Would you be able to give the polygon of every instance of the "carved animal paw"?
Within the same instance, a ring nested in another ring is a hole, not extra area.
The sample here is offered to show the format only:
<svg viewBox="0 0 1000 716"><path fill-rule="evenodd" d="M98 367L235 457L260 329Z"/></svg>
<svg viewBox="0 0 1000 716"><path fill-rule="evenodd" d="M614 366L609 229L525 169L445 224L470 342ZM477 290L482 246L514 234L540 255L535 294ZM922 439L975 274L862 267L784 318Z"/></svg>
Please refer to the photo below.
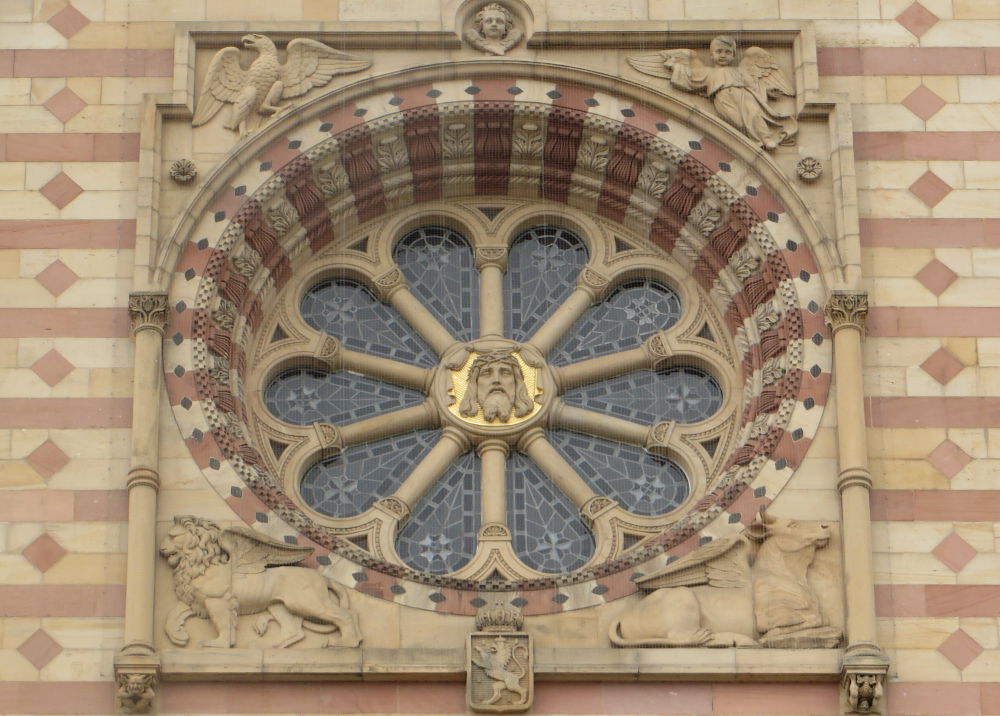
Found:
<svg viewBox="0 0 1000 716"><path fill-rule="evenodd" d="M270 613L265 613L258 616L253 625L254 632L259 636L263 636L266 632L269 624L272 620Z"/></svg>

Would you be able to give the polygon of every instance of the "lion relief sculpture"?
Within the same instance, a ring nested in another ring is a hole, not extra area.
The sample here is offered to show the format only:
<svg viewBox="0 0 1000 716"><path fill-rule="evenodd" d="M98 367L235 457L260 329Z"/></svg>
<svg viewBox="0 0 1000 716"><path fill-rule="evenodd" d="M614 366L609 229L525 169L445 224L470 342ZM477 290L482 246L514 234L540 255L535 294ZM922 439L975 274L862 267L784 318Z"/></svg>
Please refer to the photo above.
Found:
<svg viewBox="0 0 1000 716"><path fill-rule="evenodd" d="M319 633L339 632L339 638L330 636L326 646L357 646L361 641L356 615L350 610L347 590L327 580L316 570L294 565L309 556L313 550L275 540L242 526L221 529L211 521L188 515L176 517L159 550L173 571L174 591L179 601L166 616L164 628L169 640L177 646L185 646L190 638L184 624L190 616L208 618L219 634L216 638L199 644L204 647L234 647L239 615L258 615L253 625L255 633L263 637L271 621L277 622L280 636L274 648L285 648L302 640L305 635L303 628Z"/></svg>

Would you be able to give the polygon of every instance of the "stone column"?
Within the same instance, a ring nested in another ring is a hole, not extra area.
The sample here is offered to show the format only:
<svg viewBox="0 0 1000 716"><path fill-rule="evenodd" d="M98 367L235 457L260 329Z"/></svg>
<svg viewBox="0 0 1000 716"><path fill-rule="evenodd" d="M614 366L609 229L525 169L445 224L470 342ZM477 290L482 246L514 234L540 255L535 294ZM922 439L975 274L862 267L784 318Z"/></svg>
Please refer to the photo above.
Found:
<svg viewBox="0 0 1000 716"><path fill-rule="evenodd" d="M842 671L844 713L883 713L885 704L882 692L889 662L877 644L870 506L871 475L869 470L863 392L863 363L861 343L868 310L867 293L858 291L834 291L827 306L827 321L833 332L834 356L834 373L837 389L837 401L839 476L838 483L842 508L842 535L847 627L847 642Z"/></svg>
<svg viewBox="0 0 1000 716"><path fill-rule="evenodd" d="M129 499L125 622L124 627L124 645L115 660L119 707L125 713L147 713L159 670L159 659L153 645L154 572L156 561L155 529L157 519L159 402L162 377L162 338L168 315L167 294L158 292L133 292L128 299L132 333L135 341L132 419L132 452L126 485Z"/></svg>

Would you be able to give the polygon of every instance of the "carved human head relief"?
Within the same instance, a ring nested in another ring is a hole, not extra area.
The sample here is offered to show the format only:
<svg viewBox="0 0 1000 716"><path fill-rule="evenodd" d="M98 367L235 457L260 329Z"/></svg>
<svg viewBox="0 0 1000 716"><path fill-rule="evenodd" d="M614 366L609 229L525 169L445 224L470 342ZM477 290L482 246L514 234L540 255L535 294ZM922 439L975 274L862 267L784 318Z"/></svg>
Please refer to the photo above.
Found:
<svg viewBox="0 0 1000 716"><path fill-rule="evenodd" d="M492 2L485 5L469 19L465 33L465 38L470 45L483 52L495 55L503 55L523 38L523 34L513 13L505 6L496 2Z"/></svg>
<svg viewBox="0 0 1000 716"><path fill-rule="evenodd" d="M730 36L717 36L710 42L710 53L715 64L719 66L729 66L734 64L736 55L736 42L734 38Z"/></svg>
<svg viewBox="0 0 1000 716"><path fill-rule="evenodd" d="M527 391L521 366L511 352L501 350L491 352L478 356L469 368L467 387L459 409L462 416L473 417L481 411L484 420L488 423L498 422L507 423L514 417L520 418L530 413L533 407L533 402Z"/></svg>

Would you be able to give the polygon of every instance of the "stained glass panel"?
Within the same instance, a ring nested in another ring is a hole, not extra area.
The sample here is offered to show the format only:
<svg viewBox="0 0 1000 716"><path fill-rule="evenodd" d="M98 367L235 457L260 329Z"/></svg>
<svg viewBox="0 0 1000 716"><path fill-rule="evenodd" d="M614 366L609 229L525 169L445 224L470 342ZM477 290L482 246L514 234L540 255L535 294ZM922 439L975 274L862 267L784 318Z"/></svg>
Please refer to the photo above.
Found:
<svg viewBox="0 0 1000 716"><path fill-rule="evenodd" d="M682 308L679 298L673 290L653 280L639 280L622 285L615 290L602 302L589 308L571 328L550 354L549 359L552 364L563 365L640 346L644 340L658 331L666 329L675 324L680 317Z"/></svg>
<svg viewBox="0 0 1000 716"><path fill-rule="evenodd" d="M512 245L504 278L504 292L507 309L505 316L505 335L517 341L527 341L552 313L573 291L578 274L588 259L587 250L582 240L570 231L556 227L538 227L526 231Z"/></svg>
<svg viewBox="0 0 1000 716"><path fill-rule="evenodd" d="M626 509L641 516L662 514L680 506L689 494L689 484L681 468L671 460L654 455L640 447L564 430L555 430L548 433L550 442L597 494L614 497Z"/></svg>
<svg viewBox="0 0 1000 716"><path fill-rule="evenodd" d="M346 371L330 372L306 368L286 370L274 377L264 389L264 402L268 409L281 420L296 425L306 425L316 422L326 422L334 424L353 422L421 403L425 398L420 392L397 386Z"/></svg>
<svg viewBox="0 0 1000 716"><path fill-rule="evenodd" d="M409 521L397 538L396 550L403 562L415 569L434 574L442 574L455 571L469 561L475 552L477 534L481 523L480 460L474 452L468 452L459 458L416 506Z"/></svg>
<svg viewBox="0 0 1000 716"><path fill-rule="evenodd" d="M437 360L433 352L394 309L378 301L370 291L356 282L348 279L330 279L313 286L302 299L300 310L303 317L312 327L340 339L346 348L427 367L434 366Z"/></svg>
<svg viewBox="0 0 1000 716"><path fill-rule="evenodd" d="M516 554L530 567L546 573L560 573L577 569L585 563L594 552L593 537L580 518L578 510L528 457L521 453L514 452L508 457L507 468L507 521L513 533L513 547Z"/></svg>
<svg viewBox="0 0 1000 716"><path fill-rule="evenodd" d="M568 404L646 424L669 420L684 423L694 423L711 417L722 405L722 390L716 381L704 371L690 367L674 367L658 371L642 370L566 391L561 399Z"/></svg>
<svg viewBox="0 0 1000 716"><path fill-rule="evenodd" d="M306 471L300 484L300 490L304 501L314 509L327 516L341 518L358 514L369 508L377 498L388 496L396 491L414 465L424 457L438 440L439 432L434 430L412 432L348 448L342 453L321 461Z"/></svg>
<svg viewBox="0 0 1000 716"><path fill-rule="evenodd" d="M468 341L478 337L479 305L479 286L478 273L475 269L472 251L463 237L450 229L442 227L423 227L410 232L396 245L393 256L404 275L411 291L445 326L457 340Z"/></svg>

